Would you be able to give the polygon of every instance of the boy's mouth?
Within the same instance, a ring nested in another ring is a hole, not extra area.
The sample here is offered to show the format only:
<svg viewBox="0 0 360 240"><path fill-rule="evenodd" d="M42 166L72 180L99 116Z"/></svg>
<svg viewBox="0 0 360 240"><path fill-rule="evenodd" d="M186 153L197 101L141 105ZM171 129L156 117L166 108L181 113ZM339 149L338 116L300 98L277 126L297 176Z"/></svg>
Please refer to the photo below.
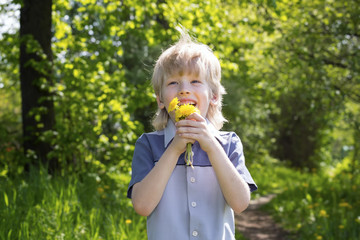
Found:
<svg viewBox="0 0 360 240"><path fill-rule="evenodd" d="M179 106L187 104L191 105L195 107L197 106L195 105L197 105L195 101L189 100L182 100L184 101L180 101Z"/></svg>

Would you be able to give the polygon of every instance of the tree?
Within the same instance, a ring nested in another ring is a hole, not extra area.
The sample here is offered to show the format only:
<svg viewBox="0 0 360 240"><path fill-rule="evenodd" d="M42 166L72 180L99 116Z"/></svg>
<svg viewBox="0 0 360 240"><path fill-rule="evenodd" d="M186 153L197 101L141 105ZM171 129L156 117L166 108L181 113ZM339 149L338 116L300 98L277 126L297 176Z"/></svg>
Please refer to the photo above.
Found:
<svg viewBox="0 0 360 240"><path fill-rule="evenodd" d="M32 125L34 129L24 128L26 149L32 149L35 155L44 159L54 156L67 166L73 166L77 169L89 169L89 165L101 170L113 164L128 172L134 142L143 131L152 131L150 120L156 109L156 102L149 82L154 62L163 50L179 38L175 28L180 23L201 42L210 46L222 64L222 80L228 92L225 96L224 112L230 123L223 128L234 130L241 136L249 159L257 159L259 155L270 152L282 159L291 160L295 166L311 166L314 156L327 156L321 153L331 140L329 128L333 127L334 121L349 100L356 101L359 87L358 40L358 18L357 9L348 4L325 0L307 1L218 1L197 1L193 0L165 1L54 0L52 12L53 32L52 44L53 60L48 43L44 44L34 34L22 35L22 53L34 57L29 60L22 58L22 81L25 67L38 74L32 84L24 80L21 84L23 99L30 95L35 97L33 102L24 100L24 127ZM18 60L9 58L11 51L0 51L1 62L11 60L12 66L16 66ZM1 50L17 40L17 36L7 35L2 41ZM0 68L6 70L6 79L13 79L17 73L9 68L10 64L3 64ZM33 20L31 25L37 24L37 29L47 30L51 37L50 26L43 28ZM24 1L23 10L33 5L34 1ZM353 126L358 126L355 115L347 114L352 118ZM46 10L40 10L39 16L51 10L50 4ZM35 8L45 8L43 1ZM39 149L49 149L39 155ZM6 80L3 91L11 81ZM29 23L22 19L22 27ZM40 143L49 145L40 148Z"/></svg>
<svg viewBox="0 0 360 240"><path fill-rule="evenodd" d="M263 6L259 9L263 12L261 16L269 22L273 30L272 39L268 38L270 45L263 40L262 44L267 47L261 49L264 53L264 59L259 59L260 63L256 70L266 79L259 82L267 88L267 99L276 103L277 112L270 115L274 131L271 136L276 140L272 152L278 158L291 161L294 166L311 168L319 166L320 162L331 162L329 154L332 140L331 131L344 112L348 111L349 102L359 103L359 90L360 86L359 67L359 31L360 15L359 9L352 6L358 5L357 1L337 1L317 0L315 1L277 1L277 8L273 10ZM352 121L358 121L355 114ZM359 131L355 127L353 131Z"/></svg>
<svg viewBox="0 0 360 240"><path fill-rule="evenodd" d="M20 23L20 76L21 86L22 108L23 138L23 145L25 154L33 156L34 158L32 163L36 164L40 161L45 164L49 164L49 170L54 170L58 167L56 159L49 159L48 154L52 148L49 140L44 136L53 129L55 122L54 105L51 92L52 80L52 53L51 46L52 0L24 0L21 8Z"/></svg>

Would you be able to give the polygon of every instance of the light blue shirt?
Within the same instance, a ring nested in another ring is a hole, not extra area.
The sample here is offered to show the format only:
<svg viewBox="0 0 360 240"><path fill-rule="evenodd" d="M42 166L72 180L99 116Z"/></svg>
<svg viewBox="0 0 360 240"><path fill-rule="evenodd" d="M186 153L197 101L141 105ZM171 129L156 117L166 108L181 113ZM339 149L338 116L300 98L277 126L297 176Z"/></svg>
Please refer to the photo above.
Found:
<svg viewBox="0 0 360 240"><path fill-rule="evenodd" d="M195 142L192 148L194 155L194 169L185 165L184 154L179 157L177 164L168 182L162 197L158 205L151 214L147 217L147 231L149 240L195 240L199 239L204 240L234 240L235 228L233 211L225 200L213 169L206 153L200 147L199 143ZM132 165L132 178L129 185L128 192L128 197L131 199L132 187L135 183L139 182L150 172L162 155L174 137L176 129L174 123L169 119L167 126L164 130L143 134L136 142ZM211 123L208 123L212 133L220 143L227 154L230 160L244 179L249 185L250 190L255 191L257 187L245 165L245 160L241 141L237 135L233 132L221 132L216 130Z"/></svg>

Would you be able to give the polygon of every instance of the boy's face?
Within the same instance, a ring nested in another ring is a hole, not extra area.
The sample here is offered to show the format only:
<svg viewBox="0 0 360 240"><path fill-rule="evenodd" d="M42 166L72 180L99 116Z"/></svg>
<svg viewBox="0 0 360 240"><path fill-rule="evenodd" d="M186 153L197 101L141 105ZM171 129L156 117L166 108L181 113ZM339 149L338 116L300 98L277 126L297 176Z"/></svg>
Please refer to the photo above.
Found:
<svg viewBox="0 0 360 240"><path fill-rule="evenodd" d="M163 108L165 107L168 111L169 104L176 96L179 100L181 104L185 104L189 103L193 105L199 109L202 116L206 118L207 114L210 104L216 104L216 96L211 97L211 91L209 86L207 82L204 77L194 75L190 74L185 74L181 76L178 75L172 76L164 81L162 88L162 99L157 95L157 100L159 108ZM173 113L170 114L171 119L175 122L175 117Z"/></svg>

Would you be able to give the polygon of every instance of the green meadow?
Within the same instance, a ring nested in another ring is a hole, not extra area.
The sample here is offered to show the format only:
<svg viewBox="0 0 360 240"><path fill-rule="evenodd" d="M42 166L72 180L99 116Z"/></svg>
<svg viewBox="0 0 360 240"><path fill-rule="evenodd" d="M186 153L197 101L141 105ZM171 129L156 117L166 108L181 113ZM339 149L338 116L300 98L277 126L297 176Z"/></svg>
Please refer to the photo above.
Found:
<svg viewBox="0 0 360 240"><path fill-rule="evenodd" d="M130 200L126 198L127 185L129 181L129 176L116 172L100 174L93 173L67 174L52 176L43 169L31 169L29 173L23 173L14 178L0 177L0 213L1 217L0 234L0 239L146 239L146 218L136 214L132 208ZM253 164L249 167L259 187L259 191L253 193L253 198L275 192L278 196L262 209L270 213L284 228L290 232L293 239L357 239L360 233L360 201L358 197L360 178L342 169L337 168L329 172L316 172L306 173L293 170L273 159L266 159L259 163ZM241 234L237 232L237 238L242 239Z"/></svg>

